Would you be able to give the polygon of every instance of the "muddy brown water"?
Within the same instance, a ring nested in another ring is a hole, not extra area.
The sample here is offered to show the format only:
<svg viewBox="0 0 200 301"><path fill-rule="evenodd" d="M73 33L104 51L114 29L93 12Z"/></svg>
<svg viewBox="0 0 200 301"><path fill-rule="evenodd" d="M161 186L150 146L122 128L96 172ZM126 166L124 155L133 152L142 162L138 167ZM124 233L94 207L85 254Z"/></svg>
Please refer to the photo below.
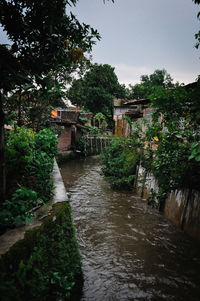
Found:
<svg viewBox="0 0 200 301"><path fill-rule="evenodd" d="M90 157L83 159L75 160L60 166L63 179L67 190L71 195L72 212L83 262L84 282L83 292L81 300L110 301L135 300L199 301L200 299L200 244L189 237L158 212L150 207L136 195L129 193L113 191L108 183L103 179L98 157Z"/></svg>

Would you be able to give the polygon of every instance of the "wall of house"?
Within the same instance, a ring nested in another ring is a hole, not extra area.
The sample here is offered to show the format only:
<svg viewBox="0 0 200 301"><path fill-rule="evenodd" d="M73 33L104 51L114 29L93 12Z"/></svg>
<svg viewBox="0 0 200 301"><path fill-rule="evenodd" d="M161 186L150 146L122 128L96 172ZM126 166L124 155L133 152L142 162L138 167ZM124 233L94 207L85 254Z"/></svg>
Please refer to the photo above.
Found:
<svg viewBox="0 0 200 301"><path fill-rule="evenodd" d="M61 133L59 137L58 138L58 151L59 153L69 150L71 147L71 125L67 126L63 126L65 127L61 130Z"/></svg>
<svg viewBox="0 0 200 301"><path fill-rule="evenodd" d="M182 228L188 234L196 239L200 240L200 194L198 191L187 189L182 190L176 190L171 192L168 196L165 203L164 210L164 215L172 221L178 226ZM151 196L151 189L158 193L158 186L155 177L151 174L145 171L145 169L140 166L138 169L137 179L135 183L136 193L143 198L146 199Z"/></svg>
<svg viewBox="0 0 200 301"><path fill-rule="evenodd" d="M118 115L115 119L115 136L125 137L126 135L126 121L124 120L119 116Z"/></svg>

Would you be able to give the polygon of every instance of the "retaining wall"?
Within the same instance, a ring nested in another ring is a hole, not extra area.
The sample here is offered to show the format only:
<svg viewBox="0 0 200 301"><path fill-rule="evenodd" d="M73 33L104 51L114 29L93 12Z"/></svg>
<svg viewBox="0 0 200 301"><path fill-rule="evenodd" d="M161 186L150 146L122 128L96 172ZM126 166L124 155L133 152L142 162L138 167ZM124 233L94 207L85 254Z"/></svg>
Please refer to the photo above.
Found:
<svg viewBox="0 0 200 301"><path fill-rule="evenodd" d="M170 192L165 202L163 214L171 220L177 225L179 226L187 233L191 236L199 240L200 240L200 192L195 190L187 189L182 190L177 190ZM146 171L141 165L138 169L137 177L135 185L136 191L138 195L145 199L151 196L151 189L158 193L158 185L154 176Z"/></svg>

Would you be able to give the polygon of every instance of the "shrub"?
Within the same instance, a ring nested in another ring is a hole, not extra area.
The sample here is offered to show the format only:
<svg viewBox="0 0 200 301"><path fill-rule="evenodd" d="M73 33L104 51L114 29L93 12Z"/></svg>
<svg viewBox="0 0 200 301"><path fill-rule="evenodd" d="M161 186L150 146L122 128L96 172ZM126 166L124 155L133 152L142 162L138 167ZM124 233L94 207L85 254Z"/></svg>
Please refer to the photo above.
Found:
<svg viewBox="0 0 200 301"><path fill-rule="evenodd" d="M28 187L36 191L40 197L41 200L45 202L48 201L52 194L53 190L53 182L51 178L51 174L53 169L53 162L52 158L48 156L48 154L42 151L38 150L36 150L32 161L27 167L25 171L24 182Z"/></svg>
<svg viewBox="0 0 200 301"><path fill-rule="evenodd" d="M49 129L44 129L40 131L35 135L36 150L40 150L48 154L49 157L52 158L57 154L57 139L55 134Z"/></svg>
<svg viewBox="0 0 200 301"><path fill-rule="evenodd" d="M53 158L56 153L57 147L57 140L55 135L51 130L47 129L42 130L36 134L31 130L24 127L17 128L10 132L7 140L6 151L7 173L7 178L8 188L6 200L1 206L0 223L0 232L5 231L6 229L21 225L29 221L30 214L28 213L32 207L34 207L37 202L43 203L48 201L52 195L53 189L53 182L51 178L51 174L53 169ZM36 199L38 195L39 200Z"/></svg>
<svg viewBox="0 0 200 301"><path fill-rule="evenodd" d="M34 153L35 147L35 133L30 129L24 128L26 127L20 127L22 128L17 128L11 131L8 137L6 147L7 177L10 183L14 178L18 180L24 172L25 169L27 165L28 164L32 161Z"/></svg>
<svg viewBox="0 0 200 301"><path fill-rule="evenodd" d="M0 218L1 232L5 229L10 227L23 225L30 221L30 217L32 216L32 211L31 213L30 209L38 204L39 200L37 198L37 194L35 191L28 189L24 187L20 187L22 188L17 189L15 193L14 192L10 200L6 200L3 204L2 210L0 213Z"/></svg>
<svg viewBox="0 0 200 301"><path fill-rule="evenodd" d="M103 166L102 169L106 180L110 182L113 188L120 189L132 189L135 177L136 170L136 166L139 160L139 156L135 149L130 143L130 140L126 140L126 142L121 139L114 139L110 146L105 149L102 154L101 158L101 162Z"/></svg>
<svg viewBox="0 0 200 301"><path fill-rule="evenodd" d="M86 155L87 153L88 142L86 137L85 136L81 136L77 143L76 148L78 150L82 153Z"/></svg>

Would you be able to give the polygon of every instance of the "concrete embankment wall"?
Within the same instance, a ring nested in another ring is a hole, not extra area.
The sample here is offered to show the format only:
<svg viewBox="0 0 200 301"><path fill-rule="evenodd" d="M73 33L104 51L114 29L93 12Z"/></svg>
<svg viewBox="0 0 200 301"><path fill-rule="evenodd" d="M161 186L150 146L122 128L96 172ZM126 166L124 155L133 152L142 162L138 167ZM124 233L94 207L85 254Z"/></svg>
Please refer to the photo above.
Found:
<svg viewBox="0 0 200 301"><path fill-rule="evenodd" d="M191 236L199 240L200 240L200 192L195 190L187 189L177 190L170 192L165 202L164 211L164 215L171 220L177 225L179 226L187 233ZM135 185L136 191L138 195L145 199L151 196L151 192L152 188L155 192L158 192L158 186L155 177L151 174L145 171L145 169L140 166L138 169L138 173L137 178Z"/></svg>

